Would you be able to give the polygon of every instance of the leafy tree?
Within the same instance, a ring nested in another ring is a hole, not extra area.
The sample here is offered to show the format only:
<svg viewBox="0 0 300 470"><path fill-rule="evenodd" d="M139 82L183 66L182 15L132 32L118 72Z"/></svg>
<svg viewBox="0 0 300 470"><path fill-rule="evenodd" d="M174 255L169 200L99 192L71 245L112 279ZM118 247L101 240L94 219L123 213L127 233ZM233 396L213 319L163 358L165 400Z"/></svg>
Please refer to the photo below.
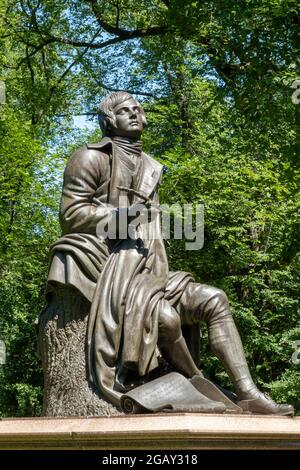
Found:
<svg viewBox="0 0 300 470"><path fill-rule="evenodd" d="M191 271L198 280L221 287L228 293L235 317L243 337L252 372L262 388L270 389L275 399L292 402L299 409L300 376L299 365L291 363L293 341L300 338L299 312L299 139L300 107L291 102L292 82L299 77L299 6L296 0L219 0L198 2L191 0L156 0L135 2L131 0L57 0L4 0L0 7L0 79L6 82L7 103L0 106L0 331L8 350L7 365L0 367L0 411L2 415L33 415L39 413L41 400L41 374L37 357L33 322L43 305L43 288L46 276L48 247L59 234L57 215L62 171L67 155L86 140L98 140L99 131L81 132L73 125L73 115L81 115L95 123L98 102L107 92L121 89L130 91L143 102L148 115L148 128L143 138L145 148L168 167L161 189L161 201L168 203L205 203L205 242L203 250L196 252L184 251L184 240L166 241L171 268ZM216 360L208 355L205 333L201 348L204 367L208 374L224 385L229 386L228 380Z"/></svg>

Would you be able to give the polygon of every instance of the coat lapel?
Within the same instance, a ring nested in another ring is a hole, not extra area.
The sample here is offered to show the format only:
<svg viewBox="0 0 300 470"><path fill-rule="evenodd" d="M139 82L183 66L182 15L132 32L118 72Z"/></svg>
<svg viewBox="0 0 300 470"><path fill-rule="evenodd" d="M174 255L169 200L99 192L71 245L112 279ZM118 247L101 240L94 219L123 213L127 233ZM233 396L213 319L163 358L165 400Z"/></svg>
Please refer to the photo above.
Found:
<svg viewBox="0 0 300 470"><path fill-rule="evenodd" d="M142 160L142 173L139 182L137 190L139 191L147 197L148 197L152 194L159 182L161 175L163 167L161 164L143 152L141 156ZM112 141L109 137L105 137L98 143L91 144L87 144L88 149L94 149L101 150L106 147L110 148L108 153L112 155L112 159L111 182L111 192L116 193L111 195L114 201L120 192L114 187L120 182L117 181L115 164L114 153L114 146Z"/></svg>
<svg viewBox="0 0 300 470"><path fill-rule="evenodd" d="M143 194L148 197L152 194L159 182L163 167L161 164L142 152L143 166L142 174L139 182L138 189Z"/></svg>

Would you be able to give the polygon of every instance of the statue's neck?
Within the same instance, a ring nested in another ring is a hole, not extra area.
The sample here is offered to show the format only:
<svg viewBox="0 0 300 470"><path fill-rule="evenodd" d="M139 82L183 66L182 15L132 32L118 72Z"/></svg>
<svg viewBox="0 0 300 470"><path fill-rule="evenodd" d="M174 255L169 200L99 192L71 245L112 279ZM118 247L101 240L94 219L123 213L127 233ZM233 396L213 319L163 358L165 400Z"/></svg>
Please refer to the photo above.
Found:
<svg viewBox="0 0 300 470"><path fill-rule="evenodd" d="M142 145L141 140L140 140L133 138L118 136L114 136L113 135L112 140L116 146L120 148L123 152L129 155L134 155L138 157L140 157L142 152Z"/></svg>

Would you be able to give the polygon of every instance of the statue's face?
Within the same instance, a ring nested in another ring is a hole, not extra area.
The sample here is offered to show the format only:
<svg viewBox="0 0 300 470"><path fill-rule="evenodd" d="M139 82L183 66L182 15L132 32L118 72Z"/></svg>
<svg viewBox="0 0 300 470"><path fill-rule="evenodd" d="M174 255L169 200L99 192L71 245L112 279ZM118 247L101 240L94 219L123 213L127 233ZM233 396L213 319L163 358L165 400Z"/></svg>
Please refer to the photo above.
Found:
<svg viewBox="0 0 300 470"><path fill-rule="evenodd" d="M114 135L128 137L139 138L143 130L143 114L141 106L134 99L130 99L115 106L114 111L115 116L116 120L116 127L112 127L112 131Z"/></svg>

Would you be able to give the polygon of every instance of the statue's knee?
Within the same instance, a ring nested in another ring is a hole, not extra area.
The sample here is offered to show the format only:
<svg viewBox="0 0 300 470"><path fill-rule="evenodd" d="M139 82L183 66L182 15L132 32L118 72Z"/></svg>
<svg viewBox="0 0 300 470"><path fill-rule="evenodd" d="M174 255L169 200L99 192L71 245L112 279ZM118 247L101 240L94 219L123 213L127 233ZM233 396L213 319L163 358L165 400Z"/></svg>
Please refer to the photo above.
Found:
<svg viewBox="0 0 300 470"><path fill-rule="evenodd" d="M230 305L229 304L228 298L226 294L223 290L219 289L216 289L215 298L216 296L216 301L218 304L219 305L226 308Z"/></svg>
<svg viewBox="0 0 300 470"><path fill-rule="evenodd" d="M159 338L161 342L167 342L174 341L180 337L181 333L181 322L180 317L176 311L170 307L169 308L165 308L160 312L159 321Z"/></svg>

